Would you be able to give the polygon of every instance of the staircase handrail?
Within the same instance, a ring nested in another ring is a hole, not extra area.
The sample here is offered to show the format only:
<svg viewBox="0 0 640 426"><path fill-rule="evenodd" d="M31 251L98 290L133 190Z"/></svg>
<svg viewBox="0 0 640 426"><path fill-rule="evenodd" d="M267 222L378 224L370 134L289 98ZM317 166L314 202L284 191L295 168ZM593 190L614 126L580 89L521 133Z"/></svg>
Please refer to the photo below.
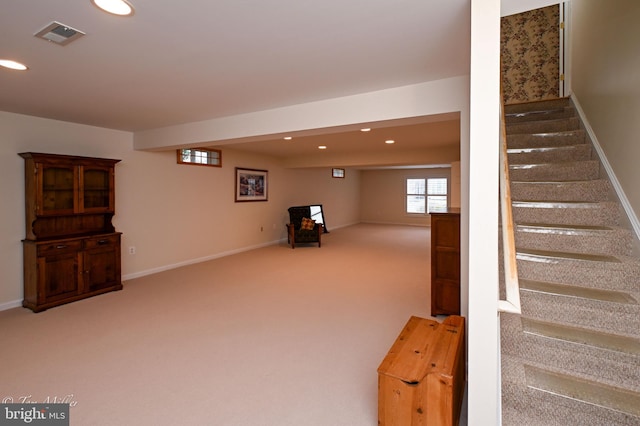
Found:
<svg viewBox="0 0 640 426"><path fill-rule="evenodd" d="M521 310L515 243L515 231L513 221L508 159L507 152L506 120L503 102L500 102L500 154L499 158L500 172L500 207L502 226L502 240L503 250L504 278L506 298L498 300L498 311L520 314Z"/></svg>

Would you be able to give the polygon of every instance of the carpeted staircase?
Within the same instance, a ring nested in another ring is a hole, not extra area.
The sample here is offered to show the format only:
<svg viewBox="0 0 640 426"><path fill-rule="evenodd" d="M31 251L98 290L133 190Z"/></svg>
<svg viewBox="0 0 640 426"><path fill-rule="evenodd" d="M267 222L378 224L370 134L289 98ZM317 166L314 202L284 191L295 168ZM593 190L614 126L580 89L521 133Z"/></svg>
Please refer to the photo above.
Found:
<svg viewBox="0 0 640 426"><path fill-rule="evenodd" d="M569 99L506 106L507 135L518 272L522 307L522 315L501 313L502 417L503 425L640 425L640 260L636 238Z"/></svg>

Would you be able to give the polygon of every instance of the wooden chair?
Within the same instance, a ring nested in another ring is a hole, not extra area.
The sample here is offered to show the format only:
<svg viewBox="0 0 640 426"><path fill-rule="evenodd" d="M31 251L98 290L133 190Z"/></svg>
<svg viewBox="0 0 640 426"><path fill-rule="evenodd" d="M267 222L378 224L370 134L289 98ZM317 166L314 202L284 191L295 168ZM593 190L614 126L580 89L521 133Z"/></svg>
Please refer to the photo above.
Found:
<svg viewBox="0 0 640 426"><path fill-rule="evenodd" d="M290 220L289 224L287 225L288 231L288 241L294 250L296 243L318 243L318 247L321 247L321 236L323 232L323 225L320 223L316 223L311 218L311 211L310 206L295 206L288 209Z"/></svg>

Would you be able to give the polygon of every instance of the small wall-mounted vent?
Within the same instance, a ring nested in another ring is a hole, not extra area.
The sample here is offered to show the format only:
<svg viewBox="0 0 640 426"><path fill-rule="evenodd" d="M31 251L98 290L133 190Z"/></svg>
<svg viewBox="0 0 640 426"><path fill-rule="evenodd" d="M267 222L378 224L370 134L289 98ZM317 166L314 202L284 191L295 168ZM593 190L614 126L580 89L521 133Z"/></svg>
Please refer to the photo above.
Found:
<svg viewBox="0 0 640 426"><path fill-rule="evenodd" d="M36 33L35 36L60 45L66 45L86 34L85 33L64 24L55 21Z"/></svg>

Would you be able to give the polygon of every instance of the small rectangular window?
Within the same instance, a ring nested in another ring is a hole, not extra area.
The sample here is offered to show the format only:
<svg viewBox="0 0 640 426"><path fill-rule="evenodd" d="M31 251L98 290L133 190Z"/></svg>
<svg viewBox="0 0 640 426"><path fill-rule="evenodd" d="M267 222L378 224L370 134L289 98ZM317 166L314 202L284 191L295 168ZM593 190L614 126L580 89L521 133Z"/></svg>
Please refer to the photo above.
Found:
<svg viewBox="0 0 640 426"><path fill-rule="evenodd" d="M345 169L341 168L332 168L332 177L335 178L344 178L345 176Z"/></svg>
<svg viewBox="0 0 640 426"><path fill-rule="evenodd" d="M204 166L221 167L221 159L222 155L220 150L205 148L186 148L186 149L177 149L177 160L178 164L200 165Z"/></svg>

